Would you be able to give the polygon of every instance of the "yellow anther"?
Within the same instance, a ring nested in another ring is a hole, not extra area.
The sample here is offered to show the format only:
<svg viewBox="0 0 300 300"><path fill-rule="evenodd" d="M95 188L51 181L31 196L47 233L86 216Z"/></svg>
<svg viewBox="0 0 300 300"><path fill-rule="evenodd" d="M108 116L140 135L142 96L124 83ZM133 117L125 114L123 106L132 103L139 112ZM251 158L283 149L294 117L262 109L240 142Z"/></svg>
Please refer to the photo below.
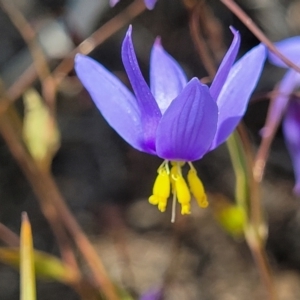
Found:
<svg viewBox="0 0 300 300"><path fill-rule="evenodd" d="M149 202L154 205L158 205L159 206L159 210L164 211L165 211L167 200L170 195L170 178L166 170L167 169L159 169L157 178L156 179L153 188L153 192L152 196L149 197Z"/></svg>
<svg viewBox="0 0 300 300"><path fill-rule="evenodd" d="M184 214L190 214L190 204L191 196L187 185L186 182L182 176L181 170L181 166L185 165L184 164L183 162L175 162L177 163L172 162L172 166L170 174L171 178L172 186L172 190L173 194L175 194L178 200L178 201L182 206L181 213Z"/></svg>
<svg viewBox="0 0 300 300"><path fill-rule="evenodd" d="M149 203L153 205L158 205L159 201L160 203L161 198L154 195L151 195L148 200L149 200Z"/></svg>
<svg viewBox="0 0 300 300"><path fill-rule="evenodd" d="M176 194L179 203L184 204L189 204L191 199L191 196L187 185L185 180L184 179L181 175L174 176Z"/></svg>
<svg viewBox="0 0 300 300"><path fill-rule="evenodd" d="M181 213L182 215L189 214L191 213L190 208L190 204L182 204L181 207Z"/></svg>
<svg viewBox="0 0 300 300"><path fill-rule="evenodd" d="M193 168L191 168L188 173L188 176L187 176L190 189L197 202L200 207L205 208L208 206L208 203L204 188L202 183L197 174L196 170Z"/></svg>
<svg viewBox="0 0 300 300"><path fill-rule="evenodd" d="M201 180L198 178L197 173L191 162L187 162L190 166L190 170L187 177L188 182L183 178L182 169L185 163L181 161L171 161L165 160L158 169L158 174L153 187L153 193L149 198L149 202L154 205L157 205L159 210L163 213L166 209L167 205L167 201L170 195L171 189L173 194L172 213L171 221L175 222L176 206L176 199L181 205L181 214L191 214L191 208L190 204L191 198L191 193L197 201L199 206L204 208L208 206L207 198ZM171 163L171 168L169 168L169 163Z"/></svg>
<svg viewBox="0 0 300 300"><path fill-rule="evenodd" d="M167 199L161 199L159 203L158 204L158 208L161 212L165 212L167 204Z"/></svg>

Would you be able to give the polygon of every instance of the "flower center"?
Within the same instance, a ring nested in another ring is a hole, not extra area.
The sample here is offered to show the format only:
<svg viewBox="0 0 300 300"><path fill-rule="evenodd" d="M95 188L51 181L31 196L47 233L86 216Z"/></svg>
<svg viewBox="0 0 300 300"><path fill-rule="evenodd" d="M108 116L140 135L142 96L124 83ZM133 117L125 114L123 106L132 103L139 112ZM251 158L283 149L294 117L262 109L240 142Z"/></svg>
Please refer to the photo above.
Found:
<svg viewBox="0 0 300 300"><path fill-rule="evenodd" d="M181 214L191 214L190 208L191 194L195 198L199 206L205 209L208 205L207 199L202 182L197 175L197 172L191 162L187 162L190 168L187 175L187 184L182 174L182 168L186 162L176 161L171 161L171 169L169 165L169 161L165 160L157 170L158 174L153 187L153 194L149 198L149 202L154 205L157 205L159 210L162 212L166 211L167 201L172 191L173 196L172 215L171 221L175 222L176 205L177 199L181 206Z"/></svg>

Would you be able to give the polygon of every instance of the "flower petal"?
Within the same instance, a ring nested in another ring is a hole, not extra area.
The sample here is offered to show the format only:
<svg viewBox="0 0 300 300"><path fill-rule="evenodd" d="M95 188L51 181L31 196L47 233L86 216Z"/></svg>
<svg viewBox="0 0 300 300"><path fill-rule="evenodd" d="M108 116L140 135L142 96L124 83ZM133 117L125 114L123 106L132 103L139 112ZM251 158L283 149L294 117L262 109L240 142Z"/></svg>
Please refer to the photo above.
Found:
<svg viewBox="0 0 300 300"><path fill-rule="evenodd" d="M144 0L144 2L146 6L149 10L152 10L154 7L157 1L158 0Z"/></svg>
<svg viewBox="0 0 300 300"><path fill-rule="evenodd" d="M244 114L251 94L257 83L263 67L266 56L266 48L261 44L252 49L239 60L232 68L217 100L217 104L219 109L219 117L216 135L210 149L212 150L224 142L237 126Z"/></svg>
<svg viewBox="0 0 300 300"><path fill-rule="evenodd" d="M77 75L86 89L90 94L97 107L112 128L114 128L122 138L135 148L139 150L148 152L148 148L144 146L142 128L140 117L140 113L137 106L136 101L132 93L111 73L100 64L88 57L83 55L77 54L75 60L75 68Z"/></svg>
<svg viewBox="0 0 300 300"><path fill-rule="evenodd" d="M164 159L173 160L193 161L201 158L208 150L215 134L217 121L218 111L217 105L210 95L208 87L200 83L197 78L193 78L186 86L180 94L170 105L163 116L157 128L157 138L156 143L157 155Z"/></svg>
<svg viewBox="0 0 300 300"><path fill-rule="evenodd" d="M262 135L266 136L272 133L278 125L281 120L289 102L290 96L291 93L300 86L300 74L292 69L286 72L279 85L276 92L279 94L274 98L273 105L269 111L265 127L262 130Z"/></svg>
<svg viewBox="0 0 300 300"><path fill-rule="evenodd" d="M298 36L294 36L296 37L289 38L276 43L275 44L276 48L285 56L293 62L295 63L299 61L300 47L300 37ZM284 67L286 68L288 67L285 63L281 61L281 59L271 52L269 52L268 55L269 59L271 62L273 64L280 67Z"/></svg>
<svg viewBox="0 0 300 300"><path fill-rule="evenodd" d="M160 288L152 288L147 291L143 294L141 296L139 299L140 300L158 300L162 299L163 290L160 286Z"/></svg>
<svg viewBox="0 0 300 300"><path fill-rule="evenodd" d="M109 3L111 7L115 6L120 0L109 0Z"/></svg>
<svg viewBox="0 0 300 300"><path fill-rule="evenodd" d="M240 40L241 40L239 32L232 27L230 27L231 30L234 36L233 40L230 47L227 52L222 61L220 65L213 81L211 85L210 90L211 95L215 100L217 99L224 84L231 68L236 58L240 45Z"/></svg>
<svg viewBox="0 0 300 300"><path fill-rule="evenodd" d="M294 171L296 180L296 184L294 190L296 194L300 195L300 130L299 132L300 124L300 102L292 100L289 105L283 122L283 129L286 142L293 164Z"/></svg>
<svg viewBox="0 0 300 300"><path fill-rule="evenodd" d="M177 97L182 90L187 84L187 80L185 75L182 69L179 65L163 48L160 43L160 39L156 39L151 52L150 69L150 84L151 90L162 113L163 114L170 104L173 99Z"/></svg>
<svg viewBox="0 0 300 300"><path fill-rule="evenodd" d="M144 133L144 140L148 148L155 152L155 143L156 129L159 121L161 117L161 113L157 104L151 92L142 75L138 64L133 45L131 37L132 27L130 26L123 41L122 48L122 60L129 79L137 99L138 106L141 113L141 117L142 125Z"/></svg>

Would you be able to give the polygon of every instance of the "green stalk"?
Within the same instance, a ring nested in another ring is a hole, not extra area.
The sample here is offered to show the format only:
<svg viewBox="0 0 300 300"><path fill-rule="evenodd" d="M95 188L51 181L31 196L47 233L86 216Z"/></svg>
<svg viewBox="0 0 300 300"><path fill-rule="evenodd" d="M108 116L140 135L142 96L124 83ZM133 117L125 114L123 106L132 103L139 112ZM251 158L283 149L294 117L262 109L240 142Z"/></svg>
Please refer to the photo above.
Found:
<svg viewBox="0 0 300 300"><path fill-rule="evenodd" d="M266 289L269 300L276 300L277 296L273 281L271 269L269 263L265 249L266 232L265 228L266 228L261 206L261 201L259 193L259 186L258 182L254 180L253 171L253 156L248 137L241 124L236 131L231 135L227 141L227 145L235 174L236 178L236 187L235 191L236 205L240 207L244 210L246 217L246 221L244 227L244 232L247 243L251 251L257 267L260 273L261 279Z"/></svg>

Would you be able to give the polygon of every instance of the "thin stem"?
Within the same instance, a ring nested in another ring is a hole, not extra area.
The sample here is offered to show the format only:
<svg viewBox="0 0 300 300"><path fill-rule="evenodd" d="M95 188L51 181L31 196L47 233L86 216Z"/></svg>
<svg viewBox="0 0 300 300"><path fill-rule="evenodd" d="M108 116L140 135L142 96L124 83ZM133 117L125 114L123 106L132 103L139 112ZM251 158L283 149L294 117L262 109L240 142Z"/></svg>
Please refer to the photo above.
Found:
<svg viewBox="0 0 300 300"><path fill-rule="evenodd" d="M145 6L142 0L135 0L133 3L94 32L91 36L86 39L77 47L57 66L51 76L55 78L54 82L56 86L59 85L73 68L74 62L74 58L77 53L81 53L86 54L102 43L107 39L132 21L136 17L145 11ZM0 103L0 115L6 111L11 104L23 94L26 89L32 85L38 75L35 65L33 64L27 68L17 81L12 84L12 86L7 89L7 96L9 97Z"/></svg>
<svg viewBox="0 0 300 300"><path fill-rule="evenodd" d="M204 1L200 1L199 3L195 5L194 9L192 11L189 23L191 35L198 52L198 53L203 64L211 79L215 76L216 72L216 68L213 59L212 59L205 41L202 34L201 33L199 21L199 16L202 9L203 11L204 5Z"/></svg>
<svg viewBox="0 0 300 300"><path fill-rule="evenodd" d="M48 173L40 170L25 149L7 115L5 113L0 120L0 131L12 154L21 168L31 185L43 209L45 204L50 211L46 214L57 214L68 230L71 234L75 242L89 266L94 276L96 282L108 299L113 300L118 300L119 298L116 293L115 289L108 277L101 261L96 252L71 213L65 204L63 199L52 176Z"/></svg>
<svg viewBox="0 0 300 300"><path fill-rule="evenodd" d="M273 118L273 109L275 104L276 106L275 98L279 93L273 93L269 106L266 121L264 127L267 131L267 134L262 134L262 139L257 152L253 169L254 177L257 182L261 182L263 178L266 164L268 158L271 145L275 136L277 130L284 114L285 109L288 104L288 101L285 106L281 111L280 114L277 118ZM291 94L290 97L294 97Z"/></svg>
<svg viewBox="0 0 300 300"><path fill-rule="evenodd" d="M19 236L12 231L7 227L4 224L0 223L0 239L9 246L12 247L19 247L20 243L20 239Z"/></svg>
<svg viewBox="0 0 300 300"><path fill-rule="evenodd" d="M254 180L254 176L252 171L253 161L253 156L249 140L246 131L239 125L238 130L229 138L227 142L236 176L236 197L238 202L247 213L249 220L245 225L244 229L246 240L254 259L264 285L268 294L268 299L273 300L277 299L270 266L265 250L265 242L266 234L265 225L263 219L261 204L260 199L258 182Z"/></svg>
<svg viewBox="0 0 300 300"><path fill-rule="evenodd" d="M93 50L99 45L126 25L130 23L130 21L146 10L143 0L136 0L116 16L107 22L96 31L88 38L86 39L67 56L56 68L53 72L57 84L59 85L62 81L68 74L73 68L74 62L74 58L77 53L86 54L90 53Z"/></svg>
<svg viewBox="0 0 300 300"><path fill-rule="evenodd" d="M248 135L242 123L237 128L238 135L241 142L243 154L245 160L245 164L247 169L247 178L248 192L250 199L250 216L251 222L250 220L251 225L258 230L264 224L262 208L260 198L259 188L259 184L254 180L254 176L252 171L252 167L254 163L253 159L254 155L251 149L252 148L249 139Z"/></svg>
<svg viewBox="0 0 300 300"><path fill-rule="evenodd" d="M34 29L21 12L14 6L13 1L9 1L1 0L0 3L1 7L5 12L8 16L26 43L31 54L33 59L33 64L40 80L42 85L42 91L43 97L48 105L52 114L54 115L55 109L55 100L56 88L55 83L50 71L46 57L40 45L36 40L36 33Z"/></svg>
<svg viewBox="0 0 300 300"><path fill-rule="evenodd" d="M275 54L288 66L292 68L298 72L300 72L300 67L299 67L282 54L259 28L247 14L232 0L220 0L223 4L227 6L227 8L237 16L244 24L258 39L259 40L267 46L269 50Z"/></svg>
<svg viewBox="0 0 300 300"><path fill-rule="evenodd" d="M258 238L252 236L251 231L251 229L247 231L246 238L247 243L251 251L253 257L258 267L259 272L263 282L268 292L268 299L271 300L276 300L278 299L272 276L271 277L272 272L268 261L267 254L265 249L264 244L260 243L257 242Z"/></svg>
<svg viewBox="0 0 300 300"><path fill-rule="evenodd" d="M239 127L239 134L242 144L246 163L248 171L247 181L249 192L251 191L250 196L250 222L245 229L246 240L249 247L255 260L263 282L268 292L268 299L273 300L277 299L276 291L274 285L270 267L265 250L264 239L265 241L264 226L262 222L262 215L260 199L258 192L258 184L259 182L253 172L254 163L252 158L253 156L248 149L251 149L248 137L245 131ZM289 66L299 72L300 72L300 68L294 64L278 51L273 44L239 6L233 0L219 0L223 3L240 19L259 40L263 43L284 62Z"/></svg>
<svg viewBox="0 0 300 300"><path fill-rule="evenodd" d="M40 203L42 212L47 219L52 229L57 241L63 261L72 269L79 279L80 273L70 241L70 239L58 215L54 206L51 202L41 201ZM9 119L17 139L21 139L21 128L22 124L20 119L18 115L14 109L10 108L6 113L8 119ZM0 90L4 96L4 100L0 102L9 102L7 99L2 80L0 78ZM2 135L6 134L5 130Z"/></svg>

